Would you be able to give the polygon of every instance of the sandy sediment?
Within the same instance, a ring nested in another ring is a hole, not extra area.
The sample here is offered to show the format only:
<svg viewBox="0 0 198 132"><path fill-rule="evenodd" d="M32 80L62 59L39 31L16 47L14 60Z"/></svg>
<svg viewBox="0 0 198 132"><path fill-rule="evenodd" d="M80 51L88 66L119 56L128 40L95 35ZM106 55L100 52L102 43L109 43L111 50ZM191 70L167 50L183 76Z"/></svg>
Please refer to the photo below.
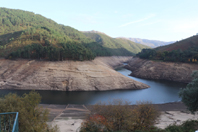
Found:
<svg viewBox="0 0 198 132"><path fill-rule="evenodd" d="M163 129L172 124L179 125L181 125L184 121L191 120L197 120L198 118L198 114L192 114L188 111L162 111L160 116L158 120L155 125L156 127L161 128Z"/></svg>

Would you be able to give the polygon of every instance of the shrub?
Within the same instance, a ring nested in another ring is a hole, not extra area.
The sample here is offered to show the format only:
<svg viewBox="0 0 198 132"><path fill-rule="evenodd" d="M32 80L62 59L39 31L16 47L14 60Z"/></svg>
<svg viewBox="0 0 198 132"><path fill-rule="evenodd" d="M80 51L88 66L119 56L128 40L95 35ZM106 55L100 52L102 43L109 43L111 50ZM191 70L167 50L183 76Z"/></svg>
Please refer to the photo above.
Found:
<svg viewBox="0 0 198 132"><path fill-rule="evenodd" d="M132 130L147 130L151 128L151 126L153 126L154 125L158 115L160 114L158 112L150 102L137 102L137 106L135 108L132 112L134 117L133 122L135 123L132 126Z"/></svg>
<svg viewBox="0 0 198 132"><path fill-rule="evenodd" d="M0 99L0 113L9 112L19 112L19 131L24 132L55 132L56 130L56 128L49 128L49 127L46 122L47 122L48 118L48 113L49 113L47 109L43 109L39 107L38 106L41 100L41 96L37 93L32 91L28 94L25 94L22 96L21 97L16 94L9 94Z"/></svg>
<svg viewBox="0 0 198 132"><path fill-rule="evenodd" d="M165 132L183 132L181 127L174 124L172 125L171 125L165 128Z"/></svg>
<svg viewBox="0 0 198 132"><path fill-rule="evenodd" d="M174 124L167 127L166 127L164 131L167 132L195 132L198 128L198 121L196 120L187 120L189 121L185 121L183 124L179 125L176 125Z"/></svg>
<svg viewBox="0 0 198 132"><path fill-rule="evenodd" d="M91 110L92 112L82 124L81 128L81 132L92 131L94 127L94 131L113 132L128 132L138 130L147 130L151 129L158 115L158 111L148 102L140 102L136 104L138 105L134 108L131 107L129 102L120 100L113 100L113 101L108 103L108 104L103 103L99 103L93 106Z"/></svg>
<svg viewBox="0 0 198 132"><path fill-rule="evenodd" d="M195 132L193 131L198 130L198 121L196 120L190 120L186 121L182 124L183 130L187 131L186 132L192 131Z"/></svg>
<svg viewBox="0 0 198 132"><path fill-rule="evenodd" d="M193 79L186 87L186 88L180 90L179 95L182 99L182 101L192 113L193 113L198 110L198 95L197 97L198 93L198 71L194 71L192 75Z"/></svg>

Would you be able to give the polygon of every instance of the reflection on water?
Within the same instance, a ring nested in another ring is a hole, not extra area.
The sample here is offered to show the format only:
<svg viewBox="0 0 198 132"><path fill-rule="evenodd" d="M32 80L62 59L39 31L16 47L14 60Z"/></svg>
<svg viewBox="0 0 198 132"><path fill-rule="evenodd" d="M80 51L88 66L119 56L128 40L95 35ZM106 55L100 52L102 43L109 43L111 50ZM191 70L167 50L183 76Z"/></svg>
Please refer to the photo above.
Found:
<svg viewBox="0 0 198 132"><path fill-rule="evenodd" d="M153 80L143 79L127 76L132 72L128 70L123 68L119 68L121 69L117 69L117 71L124 75L137 81L139 81L146 84L150 86L150 88L141 90L117 90L113 91L87 92L72 92L52 91L38 91L42 97L42 102L40 103L51 104L69 104L67 103L74 104L94 104L100 101L104 102L113 99L117 98L127 100L131 102L132 102L132 104L136 103L136 101L151 101L154 103L165 103L170 102L179 101L180 99L178 95L179 88L183 88L187 85L182 83L181 83L162 80ZM16 93L19 95L30 92L27 90L0 90L0 95L2 96L8 94L9 92Z"/></svg>

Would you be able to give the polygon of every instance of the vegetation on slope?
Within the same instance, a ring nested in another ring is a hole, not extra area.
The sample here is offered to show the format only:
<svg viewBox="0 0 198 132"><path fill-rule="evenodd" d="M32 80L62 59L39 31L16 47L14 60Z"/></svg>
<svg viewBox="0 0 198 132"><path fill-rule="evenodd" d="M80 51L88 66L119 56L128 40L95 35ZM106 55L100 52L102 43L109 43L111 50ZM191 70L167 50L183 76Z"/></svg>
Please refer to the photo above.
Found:
<svg viewBox="0 0 198 132"><path fill-rule="evenodd" d="M138 44L126 39L120 38L112 38L108 36L103 33L92 31L90 32L84 32L85 35L90 38L94 40L100 44L108 50L108 52L109 52L114 55L119 55L117 56L123 55L127 56L129 55L133 55L141 51L141 49L145 48L149 48L149 47L144 45Z"/></svg>
<svg viewBox="0 0 198 132"><path fill-rule="evenodd" d="M181 49L183 51L184 51L192 47L198 47L198 35L194 35L196 36L193 36L183 40L175 42L175 43L169 45L158 47L155 49L158 51L162 51L160 52L167 51L171 51Z"/></svg>
<svg viewBox="0 0 198 132"><path fill-rule="evenodd" d="M88 60L92 59L96 56L103 56L110 55L107 50L93 40L89 39L82 33L71 27L58 24L55 22L40 15L34 14L35 13L20 10L16 10L3 8L0 8L0 57L15 58L19 58L17 57L23 58L55 60L63 60L67 59L80 60Z"/></svg>
<svg viewBox="0 0 198 132"><path fill-rule="evenodd" d="M136 55L137 56L144 59L160 60L165 61L179 62L183 62L198 63L197 61L198 59L198 36L194 36L176 43L161 47L154 49L143 49L141 52Z"/></svg>
<svg viewBox="0 0 198 132"><path fill-rule="evenodd" d="M56 127L52 128L49 127L48 124L47 124L49 111L38 106L41 100L41 96L37 93L33 91L28 94L23 94L21 97L16 94L11 94L11 93L0 98L0 113L11 112L19 112L19 119L18 117L19 125L19 131L22 132L56 132L58 131ZM0 131L4 129L5 132L4 124L6 117L7 116L2 117L1 115ZM7 122L7 124L10 124L12 122Z"/></svg>
<svg viewBox="0 0 198 132"><path fill-rule="evenodd" d="M196 113L194 112L198 111L198 95L197 97L198 93L198 71L194 71L192 75L193 79L186 87L186 88L180 90L179 94L182 99L182 101L187 107L190 112L191 110L191 113Z"/></svg>

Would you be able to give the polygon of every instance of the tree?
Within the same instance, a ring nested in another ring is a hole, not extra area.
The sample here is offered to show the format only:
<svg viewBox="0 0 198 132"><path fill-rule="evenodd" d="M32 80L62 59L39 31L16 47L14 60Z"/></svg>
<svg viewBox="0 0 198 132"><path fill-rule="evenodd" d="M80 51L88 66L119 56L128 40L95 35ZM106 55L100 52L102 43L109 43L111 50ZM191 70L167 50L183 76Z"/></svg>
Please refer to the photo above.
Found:
<svg viewBox="0 0 198 132"><path fill-rule="evenodd" d="M187 84L186 88L180 90L179 95L182 99L182 101L192 113L193 113L198 110L198 71L194 71L192 75L193 79L189 84Z"/></svg>
<svg viewBox="0 0 198 132"><path fill-rule="evenodd" d="M153 127L158 115L158 111L148 102L140 102L136 104L138 105L133 108L131 107L130 102L119 100L112 100L114 101L107 103L109 104L104 104L100 103L95 105L91 108L91 113L83 123L81 127L81 132L94 131L98 131L113 132L120 131L129 132L139 130L148 130Z"/></svg>
<svg viewBox="0 0 198 132"><path fill-rule="evenodd" d="M11 93L2 98L0 98L0 113L9 112L19 112L19 131L24 132L55 132L56 130L56 128L49 128L49 127L46 122L47 122L48 118L48 113L49 113L47 109L43 109L39 107L38 106L41 100L41 96L37 93L32 91L29 94L25 94L21 97L15 94L11 94Z"/></svg>
<svg viewBox="0 0 198 132"><path fill-rule="evenodd" d="M35 28L31 28L30 34L31 32L32 40L33 40L34 35L36 31Z"/></svg>
<svg viewBox="0 0 198 132"><path fill-rule="evenodd" d="M39 34L40 38L40 42L42 42L43 38L42 34L41 33Z"/></svg>
<svg viewBox="0 0 198 132"><path fill-rule="evenodd" d="M12 24L8 18L3 18L4 23L6 26L11 27L12 25Z"/></svg>
<svg viewBox="0 0 198 132"><path fill-rule="evenodd" d="M0 25L2 25L2 18L0 18Z"/></svg>

